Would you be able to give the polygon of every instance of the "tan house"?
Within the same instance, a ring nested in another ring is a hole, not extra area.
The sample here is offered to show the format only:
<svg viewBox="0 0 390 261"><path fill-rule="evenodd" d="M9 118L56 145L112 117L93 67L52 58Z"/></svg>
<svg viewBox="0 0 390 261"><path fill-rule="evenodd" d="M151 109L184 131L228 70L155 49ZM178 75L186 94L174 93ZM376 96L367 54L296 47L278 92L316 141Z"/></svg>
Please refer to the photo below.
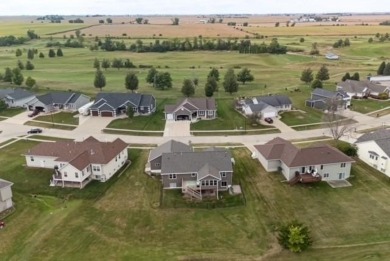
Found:
<svg viewBox="0 0 390 261"><path fill-rule="evenodd" d="M12 188L13 183L10 182L3 179L0 179L0 213L9 209L13 207L12 195L12 191L11 186Z"/></svg>
<svg viewBox="0 0 390 261"><path fill-rule="evenodd" d="M166 120L175 120L173 121L182 120L187 120L194 121L204 119L214 119L217 117L217 113L216 102L214 98L187 98L180 100L176 105L166 105L164 110Z"/></svg>
<svg viewBox="0 0 390 261"><path fill-rule="evenodd" d="M58 141L54 143L41 143L34 147L25 154L26 163L28 167L46 168L53 169L54 173L50 182L50 186L73 187L82 188L93 180L104 182L110 179L128 160L127 144L119 138L112 142L101 142L92 137L90 137L81 142L69 141Z"/></svg>

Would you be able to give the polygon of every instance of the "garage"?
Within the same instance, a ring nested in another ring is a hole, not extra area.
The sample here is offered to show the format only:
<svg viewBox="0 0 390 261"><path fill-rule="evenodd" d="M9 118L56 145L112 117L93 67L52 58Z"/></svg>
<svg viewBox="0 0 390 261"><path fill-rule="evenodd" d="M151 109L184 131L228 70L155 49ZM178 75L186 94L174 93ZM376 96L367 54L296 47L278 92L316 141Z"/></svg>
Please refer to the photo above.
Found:
<svg viewBox="0 0 390 261"><path fill-rule="evenodd" d="M273 118L277 116L277 112L271 111L267 112L263 112L262 115L263 113L263 118Z"/></svg>
<svg viewBox="0 0 390 261"><path fill-rule="evenodd" d="M169 120L174 120L174 115L172 114L166 114L166 119Z"/></svg>
<svg viewBox="0 0 390 261"><path fill-rule="evenodd" d="M102 117L113 117L113 115L114 117L113 112L109 111L102 111L101 114Z"/></svg>
<svg viewBox="0 0 390 261"><path fill-rule="evenodd" d="M94 116L99 116L99 112L95 110L93 111L91 111L91 115Z"/></svg>

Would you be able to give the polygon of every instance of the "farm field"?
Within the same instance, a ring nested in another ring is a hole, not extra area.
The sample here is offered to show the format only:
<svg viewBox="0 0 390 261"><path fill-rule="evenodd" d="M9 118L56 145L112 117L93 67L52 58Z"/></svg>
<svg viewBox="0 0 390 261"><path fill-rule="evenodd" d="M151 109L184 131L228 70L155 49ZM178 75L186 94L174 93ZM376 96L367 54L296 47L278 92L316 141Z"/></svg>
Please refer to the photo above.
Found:
<svg viewBox="0 0 390 261"><path fill-rule="evenodd" d="M245 149L236 149L232 151L236 160L234 182L242 185L247 205L239 204L235 207L208 209L183 207L173 208L168 205L160 207L160 183L142 173L148 152L139 150L130 150L131 166L122 176L115 176L107 183L91 183L84 190L53 188L48 186L51 170L27 169L23 166L24 158L20 155L37 142L19 141L1 151L0 158L4 166L0 171L0 177L14 182L14 200L18 209L6 219L7 227L1 231L0 248L3 257L8 260L32 259L49 260L54 259L113 259L168 260L178 259L251 260L267 254L267 260L328 260L332 258L347 260L359 260L369 256L376 260L389 258L390 227L387 221L390 210L385 202L389 195L388 183L382 174L371 170L368 166L358 161L352 169L352 187L334 190L325 183L306 186L290 186L282 182L282 175L275 173L266 173L256 160L251 159L250 152ZM311 228L314 244L307 252L297 255L282 250L278 247L273 231L278 224L293 219L299 219ZM104 243L106 248L96 247Z"/></svg>

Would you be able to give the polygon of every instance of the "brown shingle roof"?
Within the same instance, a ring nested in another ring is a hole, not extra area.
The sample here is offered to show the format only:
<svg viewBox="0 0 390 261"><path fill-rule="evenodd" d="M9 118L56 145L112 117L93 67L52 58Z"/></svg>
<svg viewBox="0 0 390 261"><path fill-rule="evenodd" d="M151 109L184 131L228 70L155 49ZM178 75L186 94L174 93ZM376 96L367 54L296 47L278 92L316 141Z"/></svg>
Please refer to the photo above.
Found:
<svg viewBox="0 0 390 261"><path fill-rule="evenodd" d="M255 148L262 154L265 159L270 160L280 160L285 163L289 167L293 167L315 165L338 163L349 162L353 162L355 161L338 150L330 146L325 144L321 144L316 146L305 148L300 149L294 146L292 143L281 138L276 138L263 145L256 145Z"/></svg>
<svg viewBox="0 0 390 261"><path fill-rule="evenodd" d="M57 162L67 162L80 170L84 169L89 164L106 164L109 162L128 146L126 143L119 138L112 142L101 142L92 137L90 137L81 142L65 141L58 141L54 143L41 143L34 147L26 153L26 155L55 157Z"/></svg>

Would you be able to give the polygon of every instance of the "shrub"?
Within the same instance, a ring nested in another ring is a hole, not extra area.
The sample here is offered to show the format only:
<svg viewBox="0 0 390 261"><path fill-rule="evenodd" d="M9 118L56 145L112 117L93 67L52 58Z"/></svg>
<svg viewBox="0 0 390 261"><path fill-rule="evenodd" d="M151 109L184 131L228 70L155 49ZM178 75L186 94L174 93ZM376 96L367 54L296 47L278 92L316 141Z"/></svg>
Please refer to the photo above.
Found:
<svg viewBox="0 0 390 261"><path fill-rule="evenodd" d="M355 146L345 142L338 142L336 147L345 154L352 157L357 156L358 148Z"/></svg>
<svg viewBox="0 0 390 261"><path fill-rule="evenodd" d="M303 251L307 249L312 243L309 229L301 223L295 221L291 222L291 223L281 226L279 230L278 240L281 245L286 249L290 250L291 252L298 253Z"/></svg>

